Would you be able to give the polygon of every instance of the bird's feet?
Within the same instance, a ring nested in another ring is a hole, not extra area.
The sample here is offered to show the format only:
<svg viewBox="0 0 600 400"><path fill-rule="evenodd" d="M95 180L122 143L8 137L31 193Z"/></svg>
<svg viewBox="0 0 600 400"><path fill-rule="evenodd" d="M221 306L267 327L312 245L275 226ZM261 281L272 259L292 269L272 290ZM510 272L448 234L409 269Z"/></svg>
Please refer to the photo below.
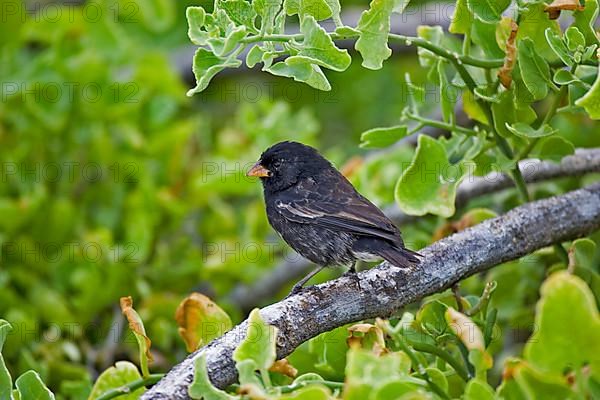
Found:
<svg viewBox="0 0 600 400"><path fill-rule="evenodd" d="M343 275L342 273L342 277L348 277L354 280L356 283L359 290L363 290L362 289L360 285L360 278L357 273L356 266L357 265L352 265Z"/></svg>
<svg viewBox="0 0 600 400"><path fill-rule="evenodd" d="M288 298L292 296L301 293L304 288L304 286L300 284L297 284L293 286L291 290L285 298Z"/></svg>

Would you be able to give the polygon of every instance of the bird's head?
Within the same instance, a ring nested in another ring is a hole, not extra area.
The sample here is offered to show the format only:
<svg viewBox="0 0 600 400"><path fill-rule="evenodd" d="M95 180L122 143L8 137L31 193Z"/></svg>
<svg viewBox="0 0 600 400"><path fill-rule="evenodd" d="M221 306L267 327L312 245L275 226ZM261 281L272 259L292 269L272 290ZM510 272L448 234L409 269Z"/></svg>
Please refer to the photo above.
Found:
<svg viewBox="0 0 600 400"><path fill-rule="evenodd" d="M285 141L276 144L264 151L256 164L247 172L247 176L260 177L265 189L269 191L277 191L285 189L293 185L303 178L313 177L325 169L331 168L331 164L312 147L297 142Z"/></svg>

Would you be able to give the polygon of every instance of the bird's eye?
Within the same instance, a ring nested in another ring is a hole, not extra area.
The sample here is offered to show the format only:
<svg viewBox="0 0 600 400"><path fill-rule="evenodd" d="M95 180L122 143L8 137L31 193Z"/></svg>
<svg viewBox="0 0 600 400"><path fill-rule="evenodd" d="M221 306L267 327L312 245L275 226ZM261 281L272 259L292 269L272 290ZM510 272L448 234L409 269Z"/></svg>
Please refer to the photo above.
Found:
<svg viewBox="0 0 600 400"><path fill-rule="evenodd" d="M280 168L282 164L282 161L280 160L278 160L273 163L273 167L276 169Z"/></svg>

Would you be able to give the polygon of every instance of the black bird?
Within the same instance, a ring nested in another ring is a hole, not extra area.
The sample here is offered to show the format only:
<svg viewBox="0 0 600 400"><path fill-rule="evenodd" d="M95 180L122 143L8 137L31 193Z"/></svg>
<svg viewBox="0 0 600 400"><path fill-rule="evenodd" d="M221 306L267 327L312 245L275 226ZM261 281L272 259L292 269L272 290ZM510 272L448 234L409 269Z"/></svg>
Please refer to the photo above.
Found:
<svg viewBox="0 0 600 400"><path fill-rule="evenodd" d="M419 263L418 253L405 248L399 230L381 210L359 193L346 178L312 147L297 142L285 141L274 145L263 152L258 162L247 172L247 176L260 177L263 186L267 216L271 225L294 250L319 266L295 285L291 293L299 291L306 282L327 265L350 265L350 272L355 272L354 261L374 261L382 258L397 267L408 268Z"/></svg>

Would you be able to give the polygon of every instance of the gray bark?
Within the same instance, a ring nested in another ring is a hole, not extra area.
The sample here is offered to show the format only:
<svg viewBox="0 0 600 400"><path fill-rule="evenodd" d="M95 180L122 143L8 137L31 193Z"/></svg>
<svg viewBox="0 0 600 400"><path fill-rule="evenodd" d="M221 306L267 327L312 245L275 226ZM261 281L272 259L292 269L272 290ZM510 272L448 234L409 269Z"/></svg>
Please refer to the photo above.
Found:
<svg viewBox="0 0 600 400"><path fill-rule="evenodd" d="M289 282L297 280L315 266L297 254L292 251L280 265L259 281L249 286L238 286L231 293L229 300L245 311L257 305L260 301L270 297ZM547 162L536 160L524 160L519 163L526 183L533 183L563 177L574 177L593 172L600 172L600 149L578 149L575 155L564 157L560 163ZM464 206L472 199L487 194L513 187L513 180L505 174L497 173L492 173L484 177L468 177L458 186L455 205L457 209ZM414 221L417 217L405 214L396 206L392 206L383 211L397 224L402 225Z"/></svg>
<svg viewBox="0 0 600 400"><path fill-rule="evenodd" d="M306 289L302 292L262 309L261 314L265 321L279 328L277 352L279 358L287 356L304 341L345 324L376 317L387 317L395 313L404 306L431 294L444 290L464 278L507 261L515 259L552 244L574 239L588 234L600 228L600 183L565 194L526 204L516 208L501 216L489 220L441 240L419 251L424 257L422 263L412 270L399 269L384 262L373 269L359 273L360 290L355 277L343 277ZM172 399L188 399L187 389L192 381L194 360L202 353L206 354L209 377L215 385L222 388L236 381L236 370L231 356L233 351L245 336L248 321L244 321L226 334L190 355L173 369L158 383L141 397L145 400Z"/></svg>

